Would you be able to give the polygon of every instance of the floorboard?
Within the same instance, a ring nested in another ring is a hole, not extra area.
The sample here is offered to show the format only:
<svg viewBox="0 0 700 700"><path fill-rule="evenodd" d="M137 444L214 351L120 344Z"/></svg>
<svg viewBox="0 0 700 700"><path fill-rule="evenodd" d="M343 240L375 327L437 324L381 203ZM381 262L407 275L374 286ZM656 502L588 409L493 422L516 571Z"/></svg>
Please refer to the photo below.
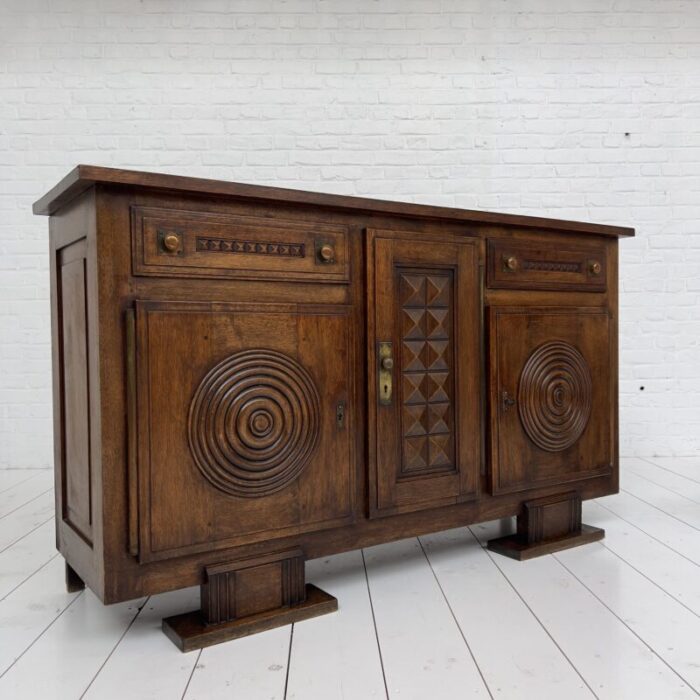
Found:
<svg viewBox="0 0 700 700"><path fill-rule="evenodd" d="M309 697L327 700L341 700L345 698L386 698L386 693L379 648L377 642L362 552L358 550L312 561L307 564L307 576L308 580L337 598L339 603L338 612L295 624L290 657L290 666L286 697L290 700L304 700Z"/></svg>
<svg viewBox="0 0 700 700"><path fill-rule="evenodd" d="M417 539L409 539L368 548L364 551L379 643L383 661L389 696L414 700L449 700L455 698L489 698L490 694L439 586Z"/></svg>
<svg viewBox="0 0 700 700"><path fill-rule="evenodd" d="M557 700L565 697L570 700L594 697L578 673L513 587L466 527L420 538L431 566L494 697L513 698L535 698ZM502 624L494 624L494 610L499 620L508 620L508 633L504 635Z"/></svg>
<svg viewBox="0 0 700 700"><path fill-rule="evenodd" d="M80 697L131 624L143 600L105 606L89 591L84 591L78 597L19 658L0 679L0 697L16 700L60 700Z"/></svg>
<svg viewBox="0 0 700 700"><path fill-rule="evenodd" d="M658 466L679 475L700 483L700 456L688 456L684 457L652 457L647 460Z"/></svg>
<svg viewBox="0 0 700 700"><path fill-rule="evenodd" d="M551 555L524 562L520 562L495 554L488 553L518 591L532 611L546 626L554 640L579 671L592 691L601 699L620 700L646 698L697 698L696 693L617 617ZM501 534L500 523L493 522L471 527L482 543ZM602 547L597 542L580 548Z"/></svg>
<svg viewBox="0 0 700 700"><path fill-rule="evenodd" d="M37 470L23 469L16 469L12 470L8 469L0 469L0 494L8 490L18 484L29 479L37 473Z"/></svg>
<svg viewBox="0 0 700 700"><path fill-rule="evenodd" d="M54 539L54 521L47 521L0 553L0 600L3 599L24 582L56 555L56 551Z"/></svg>
<svg viewBox="0 0 700 700"><path fill-rule="evenodd" d="M622 492L615 495L606 497L601 503L606 508L637 527L645 533L661 542L682 556L700 566L700 532L683 522L631 494Z"/></svg>
<svg viewBox="0 0 700 700"><path fill-rule="evenodd" d="M51 472L44 470L0 471L0 698L13 700L142 698L167 699L322 700L500 698L507 700L698 698L700 689L700 458L623 459L620 494L584 503L584 522L606 529L604 541L522 563L483 550L486 539L514 530L513 518L322 558L307 564L307 579L339 598L339 612L188 654L182 654L160 631L161 618L198 605L197 587L104 607L90 591L69 594L65 591L63 558L55 552Z"/></svg>
<svg viewBox="0 0 700 700"><path fill-rule="evenodd" d="M54 510L54 499L52 491L48 491L15 510L0 521L0 553L47 521L53 520Z"/></svg>
<svg viewBox="0 0 700 700"><path fill-rule="evenodd" d="M0 527L3 519L17 509L23 506L53 488L53 472L48 470L36 470L30 478L23 480L4 491L0 495Z"/></svg>
<svg viewBox="0 0 700 700"><path fill-rule="evenodd" d="M64 570L64 561L57 553L53 558L22 585L0 602L0 676L4 673L27 648L37 639L66 608L74 602L78 594L67 593L63 584Z"/></svg>
<svg viewBox="0 0 700 700"><path fill-rule="evenodd" d="M695 690L700 690L700 666L698 662L700 647L700 618L603 546L585 546L553 555L567 570L665 662L667 666Z"/></svg>
<svg viewBox="0 0 700 700"><path fill-rule="evenodd" d="M204 649L198 657L184 696L184 700L215 700L248 699L283 700L285 693L292 626L285 626Z"/></svg>
<svg viewBox="0 0 700 700"><path fill-rule="evenodd" d="M605 529L606 535L601 544L696 614L700 615L700 586L698 582L700 575L700 568L686 558L679 556L676 552L604 507L607 499L600 499L599 503L591 501L584 503L584 520L589 524Z"/></svg>
<svg viewBox="0 0 700 700"><path fill-rule="evenodd" d="M663 486L651 482L629 471L622 476L621 489L666 514L695 529L700 532L700 508L698 503L674 492Z"/></svg>
<svg viewBox="0 0 700 700"><path fill-rule="evenodd" d="M667 489L685 498L700 504L700 482L690 479L658 466L649 461L636 458L629 458L623 461L623 474L632 473Z"/></svg>
<svg viewBox="0 0 700 700"><path fill-rule="evenodd" d="M175 646L161 631L161 618L199 607L199 587L194 587L150 597L141 609L121 641L100 669L85 694L85 698L97 700L121 700L125 698L154 697L164 697L181 698L196 662L196 653L181 654L173 653Z"/></svg>

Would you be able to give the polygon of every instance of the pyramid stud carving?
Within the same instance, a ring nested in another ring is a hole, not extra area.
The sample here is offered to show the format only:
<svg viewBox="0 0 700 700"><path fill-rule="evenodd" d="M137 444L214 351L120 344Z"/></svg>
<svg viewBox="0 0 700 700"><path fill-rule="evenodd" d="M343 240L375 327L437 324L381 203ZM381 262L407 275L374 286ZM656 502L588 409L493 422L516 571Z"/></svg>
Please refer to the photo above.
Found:
<svg viewBox="0 0 700 700"><path fill-rule="evenodd" d="M404 421L404 434L407 436L413 436L424 435L428 432L427 427L427 409L425 404L421 404L410 406L404 406L403 423Z"/></svg>
<svg viewBox="0 0 700 700"><path fill-rule="evenodd" d="M412 437L404 439L404 468L407 470L416 470L424 468L428 465L428 439L425 437Z"/></svg>
<svg viewBox="0 0 700 700"><path fill-rule="evenodd" d="M447 393L447 388L448 372L433 372L428 375L428 385L427 392L429 402L444 402L449 401L449 396Z"/></svg>
<svg viewBox="0 0 700 700"><path fill-rule="evenodd" d="M408 404L425 403L426 399L425 393L426 373L403 373L403 389L404 403Z"/></svg>
<svg viewBox="0 0 700 700"><path fill-rule="evenodd" d="M400 302L401 306L425 306L426 283L426 279L424 275L402 275L400 279Z"/></svg>
<svg viewBox="0 0 700 700"><path fill-rule="evenodd" d="M427 412L428 424L428 432L432 434L447 433L450 431L450 406L447 402L440 404L429 404Z"/></svg>
<svg viewBox="0 0 700 700"><path fill-rule="evenodd" d="M446 340L442 341L431 340L426 343L424 353L425 361L425 365L428 369L435 370L448 370L447 357L448 342Z"/></svg>
<svg viewBox="0 0 700 700"><path fill-rule="evenodd" d="M413 371L426 369L426 365L428 353L427 342L422 341L403 341L403 348L402 367L404 371Z"/></svg>
<svg viewBox="0 0 700 700"><path fill-rule="evenodd" d="M447 276L438 276L432 275L427 277L426 285L427 301L427 306L439 306L448 307L450 299L450 278Z"/></svg>
<svg viewBox="0 0 700 700"><path fill-rule="evenodd" d="M428 308L426 316L426 335L430 338L446 338L449 336L447 327L448 309L438 309Z"/></svg>
<svg viewBox="0 0 700 700"><path fill-rule="evenodd" d="M446 466L452 464L451 453L451 440L449 435L431 435L429 439L429 466L433 467L438 466Z"/></svg>
<svg viewBox="0 0 700 700"><path fill-rule="evenodd" d="M424 339L426 336L426 314L424 309L420 308L404 308L402 311L402 336L406 339Z"/></svg>

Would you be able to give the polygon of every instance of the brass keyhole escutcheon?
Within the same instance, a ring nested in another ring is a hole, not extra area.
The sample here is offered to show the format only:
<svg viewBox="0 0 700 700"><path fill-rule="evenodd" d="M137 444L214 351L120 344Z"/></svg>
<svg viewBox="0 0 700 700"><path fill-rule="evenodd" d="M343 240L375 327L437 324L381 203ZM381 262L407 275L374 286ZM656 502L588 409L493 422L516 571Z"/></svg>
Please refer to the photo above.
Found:
<svg viewBox="0 0 700 700"><path fill-rule="evenodd" d="M391 342L380 342L378 346L378 395L380 405L390 405L392 400L393 386L393 374L394 362Z"/></svg>

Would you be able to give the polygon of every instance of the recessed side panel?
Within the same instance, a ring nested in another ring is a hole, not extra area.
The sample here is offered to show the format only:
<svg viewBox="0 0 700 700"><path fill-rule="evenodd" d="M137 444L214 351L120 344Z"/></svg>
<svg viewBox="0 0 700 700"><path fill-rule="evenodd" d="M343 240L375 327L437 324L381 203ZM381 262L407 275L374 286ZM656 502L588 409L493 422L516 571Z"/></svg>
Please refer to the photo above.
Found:
<svg viewBox="0 0 700 700"><path fill-rule="evenodd" d="M92 545L92 485L90 435L90 395L86 269L86 240L82 239L60 250L58 254L58 298L60 338L61 374L60 383L63 420L61 430L62 453L61 457L63 518L83 539Z"/></svg>

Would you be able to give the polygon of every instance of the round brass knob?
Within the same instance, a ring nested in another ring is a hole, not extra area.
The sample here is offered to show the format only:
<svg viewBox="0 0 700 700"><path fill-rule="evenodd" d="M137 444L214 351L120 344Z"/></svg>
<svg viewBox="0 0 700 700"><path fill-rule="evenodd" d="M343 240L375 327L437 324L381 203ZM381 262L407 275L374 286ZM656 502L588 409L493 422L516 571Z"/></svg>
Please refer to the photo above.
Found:
<svg viewBox="0 0 700 700"><path fill-rule="evenodd" d="M327 263L333 262L334 258L334 249L330 244L325 244L320 247L319 252L319 256L322 262Z"/></svg>
<svg viewBox="0 0 700 700"><path fill-rule="evenodd" d="M180 238L175 234L171 233L164 236L162 240L162 244L163 248L169 252L175 252L179 249L180 245Z"/></svg>
<svg viewBox="0 0 700 700"><path fill-rule="evenodd" d="M507 270L513 271L517 269L518 263L516 256L508 256L504 258L504 265Z"/></svg>
<svg viewBox="0 0 700 700"><path fill-rule="evenodd" d="M394 366L394 362L393 358L389 357L386 357L381 360L381 365L384 370L392 370Z"/></svg>
<svg viewBox="0 0 700 700"><path fill-rule="evenodd" d="M599 275L601 272L602 268L601 264L597 261L591 261L589 264L589 269L592 275Z"/></svg>

